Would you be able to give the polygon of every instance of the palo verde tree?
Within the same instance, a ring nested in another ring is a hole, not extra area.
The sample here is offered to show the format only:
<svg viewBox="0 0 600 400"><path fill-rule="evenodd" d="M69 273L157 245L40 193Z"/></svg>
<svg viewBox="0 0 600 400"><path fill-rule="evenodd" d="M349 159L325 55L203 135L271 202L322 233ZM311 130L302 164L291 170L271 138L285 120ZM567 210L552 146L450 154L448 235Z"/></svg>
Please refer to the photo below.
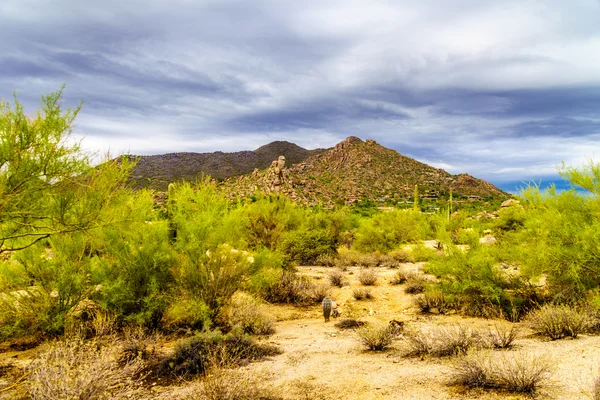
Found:
<svg viewBox="0 0 600 400"><path fill-rule="evenodd" d="M32 116L27 115L15 95L14 106L0 100L0 252L22 250L54 235L88 230L100 225L99 216L127 175L129 166L126 162L107 162L98 167L90 166L89 157L71 137L72 125L81 107L63 110L60 104L63 89L42 97L41 108Z"/></svg>

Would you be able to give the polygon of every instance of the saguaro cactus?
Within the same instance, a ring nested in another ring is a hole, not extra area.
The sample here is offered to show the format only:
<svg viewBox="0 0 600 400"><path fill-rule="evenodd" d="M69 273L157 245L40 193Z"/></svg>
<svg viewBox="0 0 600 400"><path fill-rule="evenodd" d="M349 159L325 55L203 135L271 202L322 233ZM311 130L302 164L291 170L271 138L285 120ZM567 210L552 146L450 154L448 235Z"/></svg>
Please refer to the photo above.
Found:
<svg viewBox="0 0 600 400"><path fill-rule="evenodd" d="M328 298L325 298L322 302L323 315L324 315L325 322L328 322L330 318L331 312L333 307L333 303L332 299Z"/></svg>

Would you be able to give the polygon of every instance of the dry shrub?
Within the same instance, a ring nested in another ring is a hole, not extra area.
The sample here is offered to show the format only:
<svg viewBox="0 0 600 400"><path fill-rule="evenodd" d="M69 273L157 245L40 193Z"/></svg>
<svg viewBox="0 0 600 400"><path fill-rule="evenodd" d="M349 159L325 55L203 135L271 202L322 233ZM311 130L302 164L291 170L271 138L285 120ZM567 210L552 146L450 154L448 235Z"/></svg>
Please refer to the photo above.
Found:
<svg viewBox="0 0 600 400"><path fill-rule="evenodd" d="M406 281L406 285L404 289L405 293L412 294L416 294L421 293L425 290L426 281L423 277L415 273L409 276Z"/></svg>
<svg viewBox="0 0 600 400"><path fill-rule="evenodd" d="M335 324L335 328L336 327L340 329L354 329L359 328L365 325L365 322L354 319L342 319L341 321Z"/></svg>
<svg viewBox="0 0 600 400"><path fill-rule="evenodd" d="M33 400L76 399L84 400L89 399L115 399L135 397L140 389L138 383L134 378L144 366L138 358L124 364L117 363L120 351L118 347L101 346L97 341L85 342L78 340L52 342L28 367L30 374L27 380L29 394Z"/></svg>
<svg viewBox="0 0 600 400"><path fill-rule="evenodd" d="M406 270L407 269L399 269L399 270L395 272L395 273L390 280L390 283L394 285L404 284L411 277L415 276L416 274L415 272Z"/></svg>
<svg viewBox="0 0 600 400"><path fill-rule="evenodd" d="M479 338L477 334L471 330L460 326L454 327L436 327L428 331L422 330L406 330L404 336L406 342L408 346L408 355L415 356L423 356L428 355L438 357L452 356L466 353L470 349L479 343Z"/></svg>
<svg viewBox="0 0 600 400"><path fill-rule="evenodd" d="M360 287L358 288L354 288L352 293L354 298L357 300L370 299L374 298L373 297L370 288Z"/></svg>
<svg viewBox="0 0 600 400"><path fill-rule="evenodd" d="M424 293L417 295L415 299L415 303L422 313L436 312L440 314L446 313L452 306L446 298L441 290L435 289L433 290L429 290Z"/></svg>
<svg viewBox="0 0 600 400"><path fill-rule="evenodd" d="M358 276L358 279L362 285L369 286L375 285L376 282L378 278L378 276L377 272L371 269L361 269Z"/></svg>
<svg viewBox="0 0 600 400"><path fill-rule="evenodd" d="M546 359L525 354L505 353L484 354L472 353L459 360L455 367L452 380L454 384L470 387L487 388L504 390L508 392L534 394L546 385L551 373L551 363Z"/></svg>
<svg viewBox="0 0 600 400"><path fill-rule="evenodd" d="M379 323L377 324L372 324L364 326L358 329L357 332L359 342L365 346L370 350L375 351L383 351L390 347L395 337L395 336L388 324L383 324Z"/></svg>
<svg viewBox="0 0 600 400"><path fill-rule="evenodd" d="M333 286L341 287L345 285L346 284L346 280L343 271L339 269L334 269L328 273L328 277L330 281Z"/></svg>
<svg viewBox="0 0 600 400"><path fill-rule="evenodd" d="M485 347L500 349L505 349L512 348L515 340L519 338L522 329L517 325L512 325L509 327L496 323L486 331L481 334L481 338L484 343Z"/></svg>
<svg viewBox="0 0 600 400"><path fill-rule="evenodd" d="M98 303L88 299L83 299L65 316L65 335L75 337L89 338L109 335L113 333L117 325L117 319L115 315L104 310Z"/></svg>
<svg viewBox="0 0 600 400"><path fill-rule="evenodd" d="M365 268L375 267L379 265L380 260L381 256L381 253L375 252L376 253L360 254L356 259L355 265Z"/></svg>
<svg viewBox="0 0 600 400"><path fill-rule="evenodd" d="M219 318L224 324L230 327L236 326L240 326L244 333L250 334L265 335L275 333L274 318L265 312L264 307L261 302L248 293L240 292L236 292L231 298L229 304L222 309Z"/></svg>
<svg viewBox="0 0 600 400"><path fill-rule="evenodd" d="M122 342L122 350L119 359L120 364L126 364L135 360L143 360L141 361L156 363L158 360L157 349L161 336L159 333L148 334L142 327L132 327L124 330Z"/></svg>
<svg viewBox="0 0 600 400"><path fill-rule="evenodd" d="M571 307L564 305L545 305L538 309L528 314L526 318L528 325L537 333L553 340L561 339L567 337L575 338L581 333L585 332L587 328L589 319L588 315Z"/></svg>
<svg viewBox="0 0 600 400"><path fill-rule="evenodd" d="M316 303L320 303L322 302L324 298L328 297L331 290L331 286L327 283L323 283L323 284L314 285L312 288L311 292L311 296L314 302Z"/></svg>
<svg viewBox="0 0 600 400"><path fill-rule="evenodd" d="M333 267L336 263L337 258L333 255L328 253L326 254L322 254L317 257L315 263L316 266L318 266Z"/></svg>
<svg viewBox="0 0 600 400"><path fill-rule="evenodd" d="M265 292L265 300L272 303L279 303L304 305L311 304L313 301L311 297L311 291L313 287L313 283L307 277L301 276L293 272L286 271L282 273L280 278L272 285L267 288Z"/></svg>

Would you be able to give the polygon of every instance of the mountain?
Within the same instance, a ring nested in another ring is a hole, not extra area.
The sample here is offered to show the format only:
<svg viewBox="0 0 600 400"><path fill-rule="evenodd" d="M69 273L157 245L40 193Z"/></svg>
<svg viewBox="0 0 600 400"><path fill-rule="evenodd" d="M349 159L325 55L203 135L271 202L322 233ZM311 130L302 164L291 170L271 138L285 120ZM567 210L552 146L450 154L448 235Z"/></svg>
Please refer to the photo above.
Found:
<svg viewBox="0 0 600 400"><path fill-rule="evenodd" d="M308 150L287 141L276 141L252 151L244 151L228 153L221 152L207 153L173 153L161 155L143 156L129 156L132 159L138 160L130 176L130 183L136 188L151 188L157 190L166 191L169 183L180 180L195 181L203 175L209 175L218 180L251 173L256 168L263 169L269 166L272 160L283 154L290 163L299 163L308 157L318 154L324 149Z"/></svg>
<svg viewBox="0 0 600 400"><path fill-rule="evenodd" d="M446 196L451 188L455 197L508 198L507 194L488 182L473 177L467 174L452 175L442 169L435 168L380 145L373 140L364 141L356 137L350 137L330 149L311 155L301 162L291 165L286 155L285 168L274 161L270 167L261 171L255 170L252 175L246 175L228 179L222 184L232 196L250 197L258 190L265 192L280 192L299 202L309 205L321 204L330 205L337 203L351 203L365 198L382 201L392 199L399 201L403 199L412 199L417 184L420 197L434 199L440 196Z"/></svg>

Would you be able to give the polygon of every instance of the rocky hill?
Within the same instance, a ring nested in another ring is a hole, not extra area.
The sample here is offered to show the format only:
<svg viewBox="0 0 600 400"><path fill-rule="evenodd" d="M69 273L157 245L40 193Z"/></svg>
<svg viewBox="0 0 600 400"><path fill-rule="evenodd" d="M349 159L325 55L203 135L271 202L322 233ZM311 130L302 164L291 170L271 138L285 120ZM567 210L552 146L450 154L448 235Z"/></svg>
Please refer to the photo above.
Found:
<svg viewBox="0 0 600 400"><path fill-rule="evenodd" d="M222 152L206 153L173 153L161 155L143 156L130 156L138 161L132 172L129 182L136 188L151 188L156 190L165 191L169 183L181 180L194 181L207 174L218 180L251 173L256 168L263 169L269 166L271 161L283 154L290 163L299 163L310 156L326 151L322 149L308 150L287 141L276 141L252 151L246 151L227 153Z"/></svg>
<svg viewBox="0 0 600 400"><path fill-rule="evenodd" d="M351 203L365 198L377 201L413 199L415 185L419 186L419 193L422 198L436 199L441 196L446 196L452 188L455 198L508 198L507 194L488 182L473 177L467 174L452 175L442 169L438 169L402 155L395 151L384 147L372 140L364 141L356 137L349 137L331 149L311 155L299 163L290 162L287 157L273 161L270 167L264 170L255 169L252 174L229 179L221 184L234 196L249 197L258 190L266 193L279 192L307 205L322 204L328 206L337 203Z"/></svg>

